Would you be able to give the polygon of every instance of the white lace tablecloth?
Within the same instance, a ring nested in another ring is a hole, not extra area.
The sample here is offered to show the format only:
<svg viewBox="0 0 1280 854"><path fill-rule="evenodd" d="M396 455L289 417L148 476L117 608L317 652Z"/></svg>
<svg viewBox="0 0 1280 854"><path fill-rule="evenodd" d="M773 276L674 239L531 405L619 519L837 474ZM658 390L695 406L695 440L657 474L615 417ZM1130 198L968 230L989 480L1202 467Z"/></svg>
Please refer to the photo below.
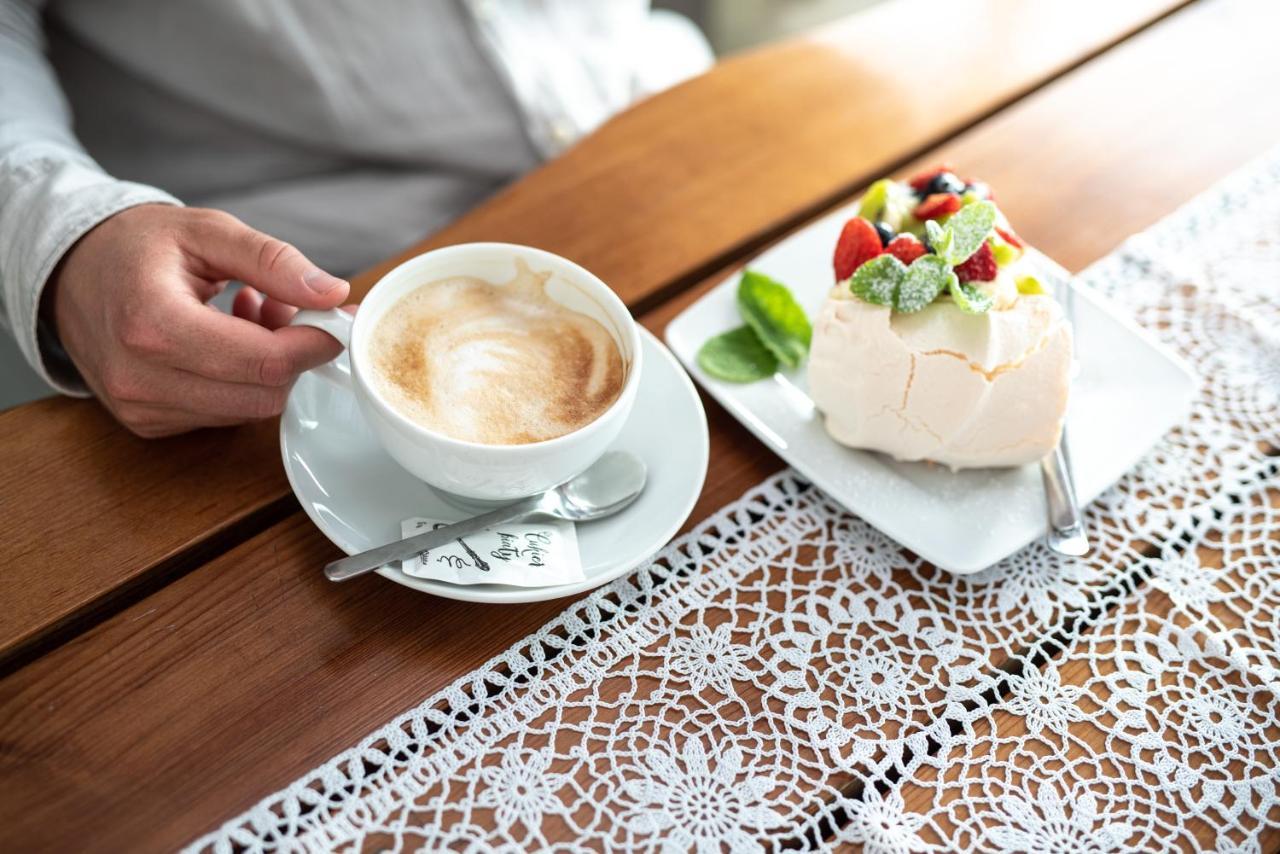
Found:
<svg viewBox="0 0 1280 854"><path fill-rule="evenodd" d="M953 577L922 563L789 471L771 478L666 548L652 564L580 601L535 634L370 735L365 740L191 846L200 851L578 849L753 852L788 845L820 847L857 843L872 851L1258 851L1260 837L1280 821L1280 490L1280 179L1280 150L1233 177L1088 270L1081 280L1112 297L1198 368L1204 383L1190 418L1087 512L1096 548L1087 560L1066 559L1035 544L977 576Z"/></svg>

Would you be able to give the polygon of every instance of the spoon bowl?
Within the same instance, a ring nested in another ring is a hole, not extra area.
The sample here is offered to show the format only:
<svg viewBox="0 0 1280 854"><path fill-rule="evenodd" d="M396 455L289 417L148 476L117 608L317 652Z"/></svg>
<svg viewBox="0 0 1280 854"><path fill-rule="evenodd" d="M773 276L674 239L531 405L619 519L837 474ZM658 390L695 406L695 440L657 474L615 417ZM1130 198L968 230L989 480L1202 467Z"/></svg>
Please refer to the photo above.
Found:
<svg viewBox="0 0 1280 854"><path fill-rule="evenodd" d="M542 511L552 516L573 521L587 521L611 515L623 509L639 497L646 484L647 468L639 458L627 452L613 451L607 453L585 471L543 495L543 501L551 505Z"/></svg>

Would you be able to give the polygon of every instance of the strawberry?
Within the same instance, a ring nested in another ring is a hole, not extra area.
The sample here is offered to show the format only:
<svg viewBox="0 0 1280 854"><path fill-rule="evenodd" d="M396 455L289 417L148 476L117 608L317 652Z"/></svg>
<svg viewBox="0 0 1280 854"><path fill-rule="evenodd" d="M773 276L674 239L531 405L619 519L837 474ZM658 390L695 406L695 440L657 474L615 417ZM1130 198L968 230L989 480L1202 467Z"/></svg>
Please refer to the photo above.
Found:
<svg viewBox="0 0 1280 854"><path fill-rule="evenodd" d="M996 278L998 268L994 253L989 242L984 241L976 252L961 264L953 269L961 283L977 281L982 282L991 281Z"/></svg>
<svg viewBox="0 0 1280 854"><path fill-rule="evenodd" d="M997 226L996 231L1005 242L1019 250L1025 250L1025 244L1017 235L1010 230Z"/></svg>
<svg viewBox="0 0 1280 854"><path fill-rule="evenodd" d="M875 227L867 220L861 217L854 217L845 224L837 243L834 255L834 267L837 281L845 281L866 261L884 252L881 239Z"/></svg>
<svg viewBox="0 0 1280 854"><path fill-rule="evenodd" d="M949 193L938 193L927 196L913 212L914 217L920 221L935 219L944 215L953 214L961 209L962 205L960 197Z"/></svg>
<svg viewBox="0 0 1280 854"><path fill-rule="evenodd" d="M954 169L948 164L943 163L936 167L928 169L917 174L908 180L908 184L917 192L922 192L937 175L946 172L954 173Z"/></svg>
<svg viewBox="0 0 1280 854"><path fill-rule="evenodd" d="M889 242L885 247L885 251L894 256L904 264L909 265L915 260L926 253L926 249L921 241L911 234L901 234Z"/></svg>

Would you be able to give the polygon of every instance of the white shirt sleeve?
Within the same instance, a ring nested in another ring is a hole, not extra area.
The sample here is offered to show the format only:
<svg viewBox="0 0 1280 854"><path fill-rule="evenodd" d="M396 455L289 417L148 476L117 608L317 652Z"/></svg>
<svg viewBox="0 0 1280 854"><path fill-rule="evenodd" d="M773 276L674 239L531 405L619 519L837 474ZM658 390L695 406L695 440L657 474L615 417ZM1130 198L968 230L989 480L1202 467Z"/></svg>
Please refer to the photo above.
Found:
<svg viewBox="0 0 1280 854"><path fill-rule="evenodd" d="M98 223L121 210L144 203L181 203L158 188L112 179L85 153L72 132L70 111L44 53L39 9L44 0L0 0L0 322L10 328L25 358L44 379L63 393L83 396L88 393L54 337L40 327L39 310L42 291L58 261L76 241Z"/></svg>
<svg viewBox="0 0 1280 854"><path fill-rule="evenodd" d="M554 157L635 101L708 70L715 61L708 42L692 22L676 13L650 10L650 0L462 0L472 18L478 42L503 77L523 113L529 138L544 157Z"/></svg>

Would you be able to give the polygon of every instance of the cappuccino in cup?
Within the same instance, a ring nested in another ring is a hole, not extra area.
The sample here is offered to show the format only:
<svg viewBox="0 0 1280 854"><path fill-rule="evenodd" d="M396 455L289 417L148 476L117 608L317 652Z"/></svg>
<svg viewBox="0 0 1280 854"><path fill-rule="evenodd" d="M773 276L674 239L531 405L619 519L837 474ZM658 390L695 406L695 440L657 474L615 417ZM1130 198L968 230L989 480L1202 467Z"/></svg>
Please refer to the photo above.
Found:
<svg viewBox="0 0 1280 854"><path fill-rule="evenodd" d="M627 381L627 368L614 335L597 320L553 300L545 292L550 273L537 273L520 260L514 281L496 284L474 276L457 275L428 282L404 294L381 315L368 341L374 385L393 408L421 427L463 441L489 445L521 445L553 439L589 425L614 404Z"/></svg>
<svg viewBox="0 0 1280 854"><path fill-rule="evenodd" d="M502 243L471 243L440 248L409 259L383 276L368 292L355 316L340 310L298 312L291 323L323 329L344 345L347 355L312 369L341 392L353 394L363 421L384 451L405 469L440 492L468 501L504 503L542 493L584 471L616 442L635 402L643 366L642 333L622 301L602 280L570 260L536 248Z"/></svg>

